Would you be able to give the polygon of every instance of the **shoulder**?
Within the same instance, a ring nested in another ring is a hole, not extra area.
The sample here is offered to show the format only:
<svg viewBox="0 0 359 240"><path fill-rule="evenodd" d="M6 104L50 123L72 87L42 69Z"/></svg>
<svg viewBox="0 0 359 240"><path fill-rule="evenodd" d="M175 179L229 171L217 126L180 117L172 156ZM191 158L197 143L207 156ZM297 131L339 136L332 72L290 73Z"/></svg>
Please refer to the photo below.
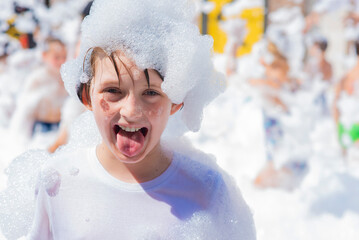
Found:
<svg viewBox="0 0 359 240"><path fill-rule="evenodd" d="M46 79L47 73L46 68L45 68L41 66L34 69L34 70L29 73L29 74L25 79L25 86L28 88L30 88L39 84L45 79Z"/></svg>
<svg viewBox="0 0 359 240"><path fill-rule="evenodd" d="M349 74L347 74L343 76L340 80L340 81L337 82L334 87L335 87L336 94L337 93L338 93L343 90L346 83L350 77L349 78Z"/></svg>
<svg viewBox="0 0 359 240"><path fill-rule="evenodd" d="M48 71L46 67L44 66L39 66L35 68L34 67L33 71L31 71L28 77L30 79L43 78L43 76L48 74Z"/></svg>
<svg viewBox="0 0 359 240"><path fill-rule="evenodd" d="M207 204L212 205L216 202L216 199L221 198L227 196L230 188L229 184L230 185L234 182L228 174L221 169L210 155L205 156L205 155L195 158L188 156L180 154L175 154L178 162L178 173L177 178L179 178L182 184L187 187L187 192L192 192L198 196L202 196L208 200ZM236 186L234 183L233 185L235 188Z"/></svg>
<svg viewBox="0 0 359 240"><path fill-rule="evenodd" d="M206 212L217 226L224 230L226 232L221 231L223 239L255 239L256 237L255 228L252 214L250 209L244 199L236 183L233 178L220 168L210 156L206 157L202 157L194 159L191 157L179 154L175 154L179 162L179 170L187 174L192 181L193 186L197 186L196 193L207 199L209 204ZM216 236L216 230L212 233ZM191 189L187 192L191 193Z"/></svg>
<svg viewBox="0 0 359 240"><path fill-rule="evenodd" d="M178 166L179 172L183 175L185 175L193 181L201 183L201 185L207 185L207 187L213 187L213 185L216 185L223 181L222 175L219 170L218 166L210 156L203 157L195 159L192 157L178 153L175 153L174 157L178 162L179 168Z"/></svg>
<svg viewBox="0 0 359 240"><path fill-rule="evenodd" d="M71 174L71 169L80 167L88 165L87 164L87 163L90 153L91 148L86 148L68 149L64 148L66 149L61 149L53 154L48 160L46 164L42 167L41 171L41 175L46 175L52 172L58 172L56 173L63 175L61 176L65 176L68 175L64 173L68 173Z"/></svg>
<svg viewBox="0 0 359 240"><path fill-rule="evenodd" d="M52 197L57 195L61 189L69 189L73 187L76 183L85 181L89 171L91 171L89 165L88 160L90 156L90 148L80 148L78 149L68 150L56 152L54 155L49 157L46 162L42 167L39 173L37 180L36 192L42 189L46 191L48 196Z"/></svg>

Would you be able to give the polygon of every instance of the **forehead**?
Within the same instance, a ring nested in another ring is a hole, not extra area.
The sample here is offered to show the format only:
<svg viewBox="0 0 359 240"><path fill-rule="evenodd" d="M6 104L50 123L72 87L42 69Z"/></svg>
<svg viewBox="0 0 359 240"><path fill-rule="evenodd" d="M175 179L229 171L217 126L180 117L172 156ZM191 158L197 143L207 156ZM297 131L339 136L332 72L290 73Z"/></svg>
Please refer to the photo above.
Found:
<svg viewBox="0 0 359 240"><path fill-rule="evenodd" d="M98 74L100 72L103 74L111 74L111 75L115 74L117 75L116 71L119 73L117 74L121 76L130 75L132 79L133 78L138 78L140 74L141 71L132 60L127 57L121 52L117 51L112 54L109 57L105 52L101 51L97 51L95 54L95 74Z"/></svg>
<svg viewBox="0 0 359 240"><path fill-rule="evenodd" d="M138 67L132 59L127 57L123 52L119 51L113 52L110 56L105 53L102 49L99 48L94 50L92 57L93 57L92 64L94 77L97 79L98 84L102 84L109 83L114 81L118 82L130 80L133 84L137 82L146 87L152 86L157 88L161 88L163 80L162 76L154 69L147 69L147 71Z"/></svg>
<svg viewBox="0 0 359 240"><path fill-rule="evenodd" d="M51 42L50 44L49 42L48 48L49 46L48 51L49 52L61 52L61 53L66 51L66 49L64 45L58 42Z"/></svg>

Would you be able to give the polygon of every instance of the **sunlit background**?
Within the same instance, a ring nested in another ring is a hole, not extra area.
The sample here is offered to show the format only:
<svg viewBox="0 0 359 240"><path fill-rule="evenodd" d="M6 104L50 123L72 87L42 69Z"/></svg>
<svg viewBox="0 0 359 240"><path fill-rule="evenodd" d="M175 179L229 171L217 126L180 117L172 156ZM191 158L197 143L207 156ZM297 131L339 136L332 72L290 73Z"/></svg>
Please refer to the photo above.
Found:
<svg viewBox="0 0 359 240"><path fill-rule="evenodd" d="M359 0L212 0L205 1L195 0L196 16L193 20L198 26L202 34L210 34L213 38L213 61L217 70L225 75L227 90L206 108L200 132L185 134L196 147L215 156L219 165L233 176L253 213L259 240L355 240L359 238L359 127L359 66L357 55L359 51ZM71 133L71 124L84 110L76 100L68 98L62 84L57 65L76 56L79 42L81 20L89 10L88 0L0 0L0 190L6 189L7 180L6 168L15 157L31 149L43 149L51 153L66 143ZM44 65L52 65L51 69L42 73ZM0 240L4 238L0 228ZM42 80L33 82L36 77Z"/></svg>

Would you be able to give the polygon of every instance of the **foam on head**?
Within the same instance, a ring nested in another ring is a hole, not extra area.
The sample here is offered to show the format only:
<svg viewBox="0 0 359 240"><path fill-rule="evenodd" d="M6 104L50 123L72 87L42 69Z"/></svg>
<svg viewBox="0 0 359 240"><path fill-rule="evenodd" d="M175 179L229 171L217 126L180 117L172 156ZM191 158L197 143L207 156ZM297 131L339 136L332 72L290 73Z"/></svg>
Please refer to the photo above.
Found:
<svg viewBox="0 0 359 240"><path fill-rule="evenodd" d="M148 0L99 0L94 2L89 15L84 20L82 24L81 50L77 59L67 62L62 69L62 74L66 88L72 96L76 96L76 90L81 82L85 82L92 77L89 59L86 54L89 49L96 47L100 47L108 54L118 50L123 52L136 63L138 67L143 69L150 68L158 70L164 78L162 89L174 103L184 103L184 107L181 113L182 119L189 130L195 131L199 129L202 116L202 108L224 89L223 78L219 73L215 72L210 58L213 40L210 36L201 36L197 26L192 23L195 11L190 1L182 0L177 1L165 0L152 1Z"/></svg>

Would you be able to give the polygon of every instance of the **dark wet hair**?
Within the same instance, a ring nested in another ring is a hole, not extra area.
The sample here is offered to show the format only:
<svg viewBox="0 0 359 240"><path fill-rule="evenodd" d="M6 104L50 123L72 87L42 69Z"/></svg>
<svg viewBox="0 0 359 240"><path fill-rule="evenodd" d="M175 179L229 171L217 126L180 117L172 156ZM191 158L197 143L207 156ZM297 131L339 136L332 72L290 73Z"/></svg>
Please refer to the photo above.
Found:
<svg viewBox="0 0 359 240"><path fill-rule="evenodd" d="M87 15L89 15L91 7L93 3L93 1L90 1L85 7L82 11L81 14L83 20Z"/></svg>
<svg viewBox="0 0 359 240"><path fill-rule="evenodd" d="M3 50L1 55L0 53L0 60L7 57L8 55L9 57L9 49L8 51L10 44L11 43L7 42L2 46Z"/></svg>
<svg viewBox="0 0 359 240"><path fill-rule="evenodd" d="M319 47L322 52L325 52L328 46L328 44L327 40L323 39L320 40L315 42L315 44Z"/></svg>
<svg viewBox="0 0 359 240"><path fill-rule="evenodd" d="M355 41L355 45L356 55L359 56L359 39Z"/></svg>
<svg viewBox="0 0 359 240"><path fill-rule="evenodd" d="M79 87L77 89L77 95L80 101L84 104L84 100L85 102L86 100L87 104L91 104L90 94L89 93L92 80L95 74L95 64L96 56L97 56L99 52L101 52L106 53L103 49L99 47L95 47L95 48L88 49L87 53L85 55L83 62L83 69L85 69L85 61L87 57L87 54L92 50L90 58L91 73L91 77L89 81L85 83L80 83ZM114 53L111 53L108 57L112 63L114 67L120 85L120 72L116 63ZM150 79L148 71L148 69L144 69L144 72L148 86L149 88L150 86ZM132 79L133 79L133 77L130 70L127 68L126 64L124 64L120 58L118 58L129 74ZM159 70L154 69L161 79L163 81L164 81L164 77L157 71Z"/></svg>

